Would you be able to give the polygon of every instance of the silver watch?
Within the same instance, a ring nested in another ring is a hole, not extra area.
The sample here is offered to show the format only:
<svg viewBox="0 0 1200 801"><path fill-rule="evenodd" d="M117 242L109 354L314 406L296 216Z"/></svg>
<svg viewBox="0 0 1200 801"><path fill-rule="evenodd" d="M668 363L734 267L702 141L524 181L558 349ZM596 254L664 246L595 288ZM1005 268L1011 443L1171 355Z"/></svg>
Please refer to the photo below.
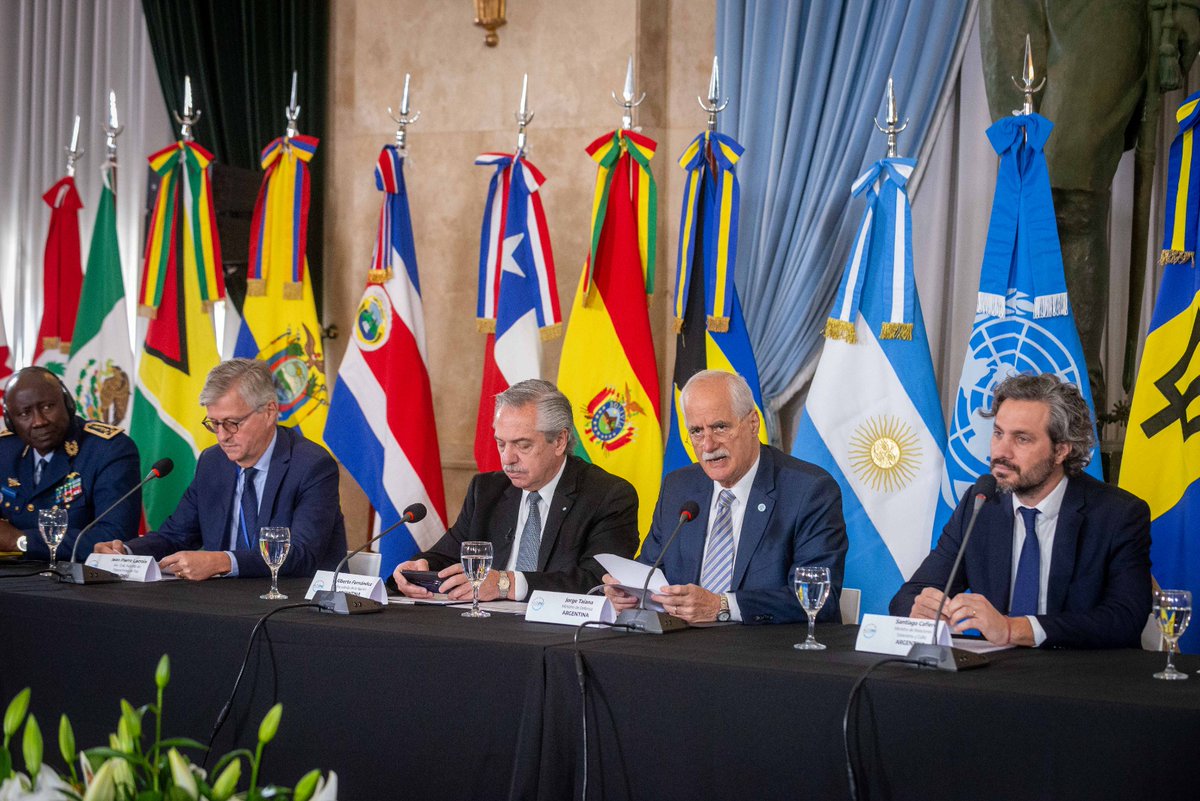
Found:
<svg viewBox="0 0 1200 801"><path fill-rule="evenodd" d="M17 550L22 553L26 553L28 548L27 536L22 534L17 538L16 545Z"/></svg>

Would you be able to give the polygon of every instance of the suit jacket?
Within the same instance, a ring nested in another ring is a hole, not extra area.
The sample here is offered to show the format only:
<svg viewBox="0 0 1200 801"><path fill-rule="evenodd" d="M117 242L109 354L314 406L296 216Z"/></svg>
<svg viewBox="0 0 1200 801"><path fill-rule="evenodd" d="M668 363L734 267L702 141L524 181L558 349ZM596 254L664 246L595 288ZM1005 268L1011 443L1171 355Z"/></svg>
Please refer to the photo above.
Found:
<svg viewBox="0 0 1200 801"><path fill-rule="evenodd" d="M27 558L45 561L49 558L49 551L38 530L38 511L58 506L68 511L68 531L57 551L57 558L68 560L80 531L139 482L139 453L133 441L117 427L75 417L63 442L53 453L43 472L42 481L34 487L34 450L10 432L0 433L0 477L0 515L26 535L28 546ZM141 505L140 489L126 499L87 532L77 551L78 561L85 560L96 543L116 539L127 540L137 535Z"/></svg>
<svg viewBox="0 0 1200 801"><path fill-rule="evenodd" d="M346 554L346 537L339 499L339 474L335 461L324 448L308 440L296 429L277 425L277 437L259 507L259 526L288 526L291 531L291 549L279 573L285 576L311 576L319 569L333 569ZM228 551L238 467L215 445L201 452L194 478L174 512L158 530L126 544L132 553L153 555L157 560L180 550ZM269 576L269 570L257 549L233 549L240 577Z"/></svg>
<svg viewBox="0 0 1200 801"><path fill-rule="evenodd" d="M540 545L536 571L524 573L530 593L536 590L583 593L600 584L605 571L594 558L598 554L611 553L632 559L639 541L637 522L638 499L632 484L576 457L569 456L551 502ZM431 569L440 570L459 562L462 541L490 541L494 545L493 566L498 570L508 563L515 537L522 494L502 471L477 474L471 481L458 520L432 548L411 558L428 560Z"/></svg>
<svg viewBox="0 0 1200 801"><path fill-rule="evenodd" d="M1124 491L1083 474L1069 478L1055 530L1047 591L1046 614L1036 616L1046 634L1045 646L1088 648L1137 647L1153 601L1151 592L1149 508L1145 502ZM1011 493L1002 492L982 507L950 596L968 590L983 595L1003 614L1009 609L1012 575L1014 512ZM971 499L965 496L943 531L937 545L889 604L892 615L909 615L914 598L926 587L944 588L970 516Z"/></svg>
<svg viewBox="0 0 1200 801"><path fill-rule="evenodd" d="M826 566L831 568L832 585L829 597L818 616L818 620L839 621L839 598L842 585L847 544L840 489L832 477L821 468L792 457L775 448L763 445L738 539L731 588L745 623L778 623L806 621L807 617L792 588L792 573L795 566ZM715 484L697 463L670 473L665 479L651 527L638 560L646 564L654 563L678 521L679 509L688 500L696 501L701 511L695 521L685 524L663 559L662 568L670 584L699 583Z"/></svg>

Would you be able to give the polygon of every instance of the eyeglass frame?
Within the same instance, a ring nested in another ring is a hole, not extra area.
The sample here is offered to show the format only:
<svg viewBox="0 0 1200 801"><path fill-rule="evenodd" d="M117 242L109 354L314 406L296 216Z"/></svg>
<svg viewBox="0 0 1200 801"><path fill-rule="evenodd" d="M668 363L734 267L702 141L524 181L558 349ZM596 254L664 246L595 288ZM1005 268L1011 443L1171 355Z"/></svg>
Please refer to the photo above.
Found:
<svg viewBox="0 0 1200 801"><path fill-rule="evenodd" d="M716 442L725 442L733 433L754 411L753 410L732 423L720 421L716 424L703 427L698 427L694 430L690 427L685 427L685 432L692 444L697 445L704 441L705 436L709 436ZM718 427L724 430L717 431Z"/></svg>
<svg viewBox="0 0 1200 801"><path fill-rule="evenodd" d="M260 406L240 418L228 418L223 420L219 420L205 416L201 421L202 426L211 433L217 434L219 429L231 435L236 435L245 421L254 415L262 411L271 404L267 403ZM233 426L231 430L229 426Z"/></svg>

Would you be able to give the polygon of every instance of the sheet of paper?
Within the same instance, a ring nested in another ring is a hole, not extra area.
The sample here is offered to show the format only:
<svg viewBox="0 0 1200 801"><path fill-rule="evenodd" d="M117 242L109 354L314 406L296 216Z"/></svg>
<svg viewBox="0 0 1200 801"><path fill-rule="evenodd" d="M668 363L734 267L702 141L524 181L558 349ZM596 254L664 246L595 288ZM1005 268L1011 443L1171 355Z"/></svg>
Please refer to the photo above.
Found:
<svg viewBox="0 0 1200 801"><path fill-rule="evenodd" d="M647 585L646 577L651 568L639 562L612 554L599 554L596 559L606 571L616 579L620 588L636 598L641 598L643 586L648 586L644 607L657 612L666 612L665 608L660 604L652 600L650 596L669 583L660 569L656 567Z"/></svg>
<svg viewBox="0 0 1200 801"><path fill-rule="evenodd" d="M982 654L1011 649L1015 647L1011 645L997 645L984 640L968 638L953 637L953 647L970 652Z"/></svg>

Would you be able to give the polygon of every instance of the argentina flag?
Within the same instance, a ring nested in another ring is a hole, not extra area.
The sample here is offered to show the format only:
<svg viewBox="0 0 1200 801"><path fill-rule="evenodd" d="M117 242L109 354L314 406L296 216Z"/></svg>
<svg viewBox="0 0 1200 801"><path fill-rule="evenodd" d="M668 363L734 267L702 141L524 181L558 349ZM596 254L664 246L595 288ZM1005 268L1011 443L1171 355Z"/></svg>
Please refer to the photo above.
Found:
<svg viewBox="0 0 1200 801"><path fill-rule="evenodd" d="M934 530L939 530L951 511L938 505L946 435L923 318L913 276L910 206L905 187L916 163L913 159L888 158L876 162L853 184L854 195L866 195L866 206L826 329L826 339L792 451L795 456L825 468L841 485L849 545L844 586L861 590L861 612L886 614L889 600L930 551Z"/></svg>
<svg viewBox="0 0 1200 801"><path fill-rule="evenodd" d="M981 270L976 316L968 343L959 385L952 405L941 502L951 510L980 474L990 471L991 420L980 417L980 411L991 409L993 388L1012 373L1053 373L1079 388L1094 418L1094 408L1083 352L1069 302L1044 149L1053 124L1041 115L1029 114L999 120L986 133L1000 159L992 210ZM1087 473L1102 479L1098 447L1094 447Z"/></svg>

